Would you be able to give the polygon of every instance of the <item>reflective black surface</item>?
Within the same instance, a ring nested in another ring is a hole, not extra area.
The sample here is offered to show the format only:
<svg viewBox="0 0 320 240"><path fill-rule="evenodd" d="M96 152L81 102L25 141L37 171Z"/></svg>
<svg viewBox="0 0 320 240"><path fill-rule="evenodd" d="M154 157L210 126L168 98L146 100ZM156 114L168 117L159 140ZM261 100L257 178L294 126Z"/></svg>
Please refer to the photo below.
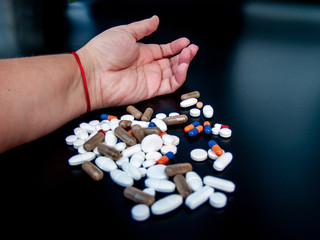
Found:
<svg viewBox="0 0 320 240"><path fill-rule="evenodd" d="M194 168L202 177L209 174L232 180L236 185L236 191L228 196L227 208L219 210L213 208L207 203L192 212L184 206L165 216L153 216L145 222L139 223L131 220L130 211L133 203L123 197L122 188L113 183L107 173L102 182L94 182L78 167L70 167L66 160L77 152L66 145L64 140L80 122L98 119L101 113L108 113L120 116L126 113L124 107L105 109L93 112L71 122L49 135L0 155L2 166L2 189L4 230L14 234L22 233L29 236L72 235L98 234L110 239L113 234L130 239L228 239L240 237L251 239L316 239L320 237L319 222L320 179L318 150L320 146L318 138L320 117L320 6L295 4L233 3L203 5L190 2L182 6L178 4L160 4L132 3L112 4L108 2L79 2L66 6L66 28L50 23L50 29L56 40L63 43L58 49L51 48L56 41L49 41L35 52L47 53L53 49L59 52L71 51L81 46L92 37L106 28L158 14L161 22L158 31L143 41L147 42L166 43L184 35L201 48L190 67L186 83L176 93L152 99L135 105L141 110L150 105L157 112L187 111L179 108L179 98L182 93L197 90L201 93L200 100L215 107L215 114L211 122L225 123L231 126L233 134L229 141L213 136L209 138L202 135L193 140L186 136L181 127L170 128L169 132L179 136L181 140L174 162L191 162ZM201 163L192 162L188 154L195 147L207 148L208 139L215 139L224 149L233 153L235 159L223 173L214 172L211 159ZM29 52L21 46L17 52L24 54ZM54 34L60 28L64 29L59 36ZM142 187L143 182L137 182L135 186Z"/></svg>

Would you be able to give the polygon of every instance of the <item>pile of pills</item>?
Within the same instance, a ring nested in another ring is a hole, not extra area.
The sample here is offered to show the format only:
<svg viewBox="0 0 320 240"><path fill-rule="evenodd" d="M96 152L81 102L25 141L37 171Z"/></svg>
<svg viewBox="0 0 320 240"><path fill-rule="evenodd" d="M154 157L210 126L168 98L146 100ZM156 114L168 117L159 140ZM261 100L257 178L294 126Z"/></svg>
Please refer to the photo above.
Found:
<svg viewBox="0 0 320 240"><path fill-rule="evenodd" d="M208 135L218 135L224 138L230 138L232 133L229 126L217 123L212 128L209 119L213 118L214 110L211 106L198 101L201 94L197 91L181 95L180 108L190 108L190 117L199 117L202 109L203 116L208 120L202 124L196 121L190 124L186 124L189 119L186 114L171 113L167 116L164 112L155 114L152 108L148 108L143 112L131 105L126 108L127 113L119 118L108 114L101 114L101 120L94 120L87 123L82 123L74 130L74 134L67 136L65 140L67 144L77 149L78 153L67 160L70 166L82 165L81 167L93 180L98 181L102 180L105 172L109 173L111 179L120 186L124 187L123 195L137 204L131 210L132 218L137 221L143 221L149 218L151 214L156 215L163 215L176 209L184 203L189 209L194 210L209 200L209 204L215 208L224 208L227 203L227 194L235 191L235 185L232 181L208 175L201 178L189 162L183 163L170 164L170 160L174 158L180 143L179 137L166 132L171 125L183 125L185 133L191 138L203 132ZM213 167L216 171L223 171L231 163L233 156L230 152L226 152L213 140L209 140L207 149L193 149L190 153L191 159L196 162L205 161L208 157L214 160ZM143 181L145 188L140 190L134 186L135 181ZM168 195L159 199L156 198L156 192L167 193Z"/></svg>

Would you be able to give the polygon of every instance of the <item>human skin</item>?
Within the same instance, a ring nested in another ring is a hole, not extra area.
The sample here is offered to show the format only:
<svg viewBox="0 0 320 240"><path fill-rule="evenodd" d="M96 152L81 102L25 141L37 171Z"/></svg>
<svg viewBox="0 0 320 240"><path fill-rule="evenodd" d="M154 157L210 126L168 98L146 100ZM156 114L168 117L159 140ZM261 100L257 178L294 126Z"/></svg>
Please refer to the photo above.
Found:
<svg viewBox="0 0 320 240"><path fill-rule="evenodd" d="M181 38L167 44L144 44L137 42L142 38L149 35L155 31L159 24L159 19L156 15L148 19L108 29L90 40L87 44L77 51L86 76L91 105L91 110L115 106L133 104L157 96L171 93L178 89L185 81L189 64L198 51L198 47L190 42L187 38ZM36 139L49 133L75 118L85 113L87 109L87 104L82 76L77 62L72 54L59 54L53 55L8 59L0 60L0 117L1 121L0 128L0 153L11 148Z"/></svg>

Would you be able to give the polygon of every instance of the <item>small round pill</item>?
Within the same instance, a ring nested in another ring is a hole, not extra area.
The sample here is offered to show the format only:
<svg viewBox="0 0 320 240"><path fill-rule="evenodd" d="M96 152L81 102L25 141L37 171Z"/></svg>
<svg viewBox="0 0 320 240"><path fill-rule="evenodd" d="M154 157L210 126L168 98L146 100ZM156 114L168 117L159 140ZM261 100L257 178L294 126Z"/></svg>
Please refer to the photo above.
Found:
<svg viewBox="0 0 320 240"><path fill-rule="evenodd" d="M207 151L203 149L197 148L198 149L194 149L190 152L190 156L192 160L197 161L202 161L206 160L208 155Z"/></svg>
<svg viewBox="0 0 320 240"><path fill-rule="evenodd" d="M215 192L210 196L209 201L209 202L212 207L218 208L222 208L226 206L227 202L227 196L223 193L219 192Z"/></svg>
<svg viewBox="0 0 320 240"><path fill-rule="evenodd" d="M201 113L200 109L196 108L192 108L191 110L190 108L190 116L195 117L199 117Z"/></svg>
<svg viewBox="0 0 320 240"><path fill-rule="evenodd" d="M203 105L203 103L199 101L200 102L197 102L196 106L198 109L202 109Z"/></svg>
<svg viewBox="0 0 320 240"><path fill-rule="evenodd" d="M212 129L212 134L215 135L219 135L220 129L220 128L215 127L213 128Z"/></svg>
<svg viewBox="0 0 320 240"><path fill-rule="evenodd" d="M219 133L220 137L226 138L230 138L232 134L232 133L231 129L227 128L224 128L220 129Z"/></svg>
<svg viewBox="0 0 320 240"><path fill-rule="evenodd" d="M143 221L147 220L150 216L150 211L149 207L145 204L136 204L131 210L131 214L133 219L137 221Z"/></svg>

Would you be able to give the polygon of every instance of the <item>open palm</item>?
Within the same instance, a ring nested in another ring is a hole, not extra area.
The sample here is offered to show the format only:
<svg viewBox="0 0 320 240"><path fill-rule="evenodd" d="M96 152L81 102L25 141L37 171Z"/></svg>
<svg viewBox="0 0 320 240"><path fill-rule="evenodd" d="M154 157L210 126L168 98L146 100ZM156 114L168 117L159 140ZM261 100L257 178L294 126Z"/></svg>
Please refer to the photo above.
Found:
<svg viewBox="0 0 320 240"><path fill-rule="evenodd" d="M90 58L92 63L90 68L94 68L94 82L90 87L95 95L95 103L93 108L98 108L131 104L160 95L172 93L182 85L186 78L187 70L191 61L198 51L198 46L191 44L187 38L181 38L167 44L144 44L137 42L144 37L149 35L157 29L159 22L159 18L155 16L151 18L137 22L112 28L105 31L91 40L84 48L79 50L87 53L82 55Z"/></svg>

